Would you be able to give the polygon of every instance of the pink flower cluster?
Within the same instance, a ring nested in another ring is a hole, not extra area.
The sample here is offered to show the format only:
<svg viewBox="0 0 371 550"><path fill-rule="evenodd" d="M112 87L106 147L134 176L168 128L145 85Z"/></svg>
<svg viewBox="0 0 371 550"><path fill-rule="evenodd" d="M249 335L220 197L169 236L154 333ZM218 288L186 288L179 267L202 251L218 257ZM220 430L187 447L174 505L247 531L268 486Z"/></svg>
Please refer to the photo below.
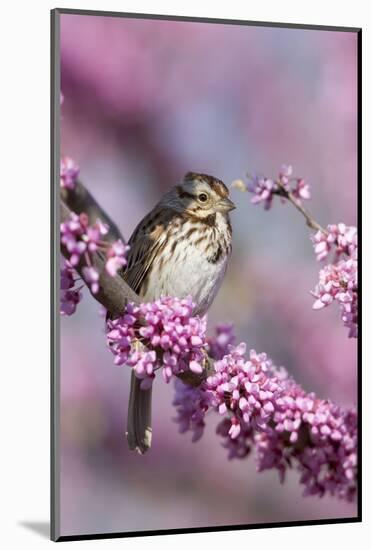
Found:
<svg viewBox="0 0 371 550"><path fill-rule="evenodd" d="M163 297L155 302L136 305L130 303L121 317L114 320L107 320L107 340L110 349L115 356L114 362L118 365L127 365L132 367L137 377L142 380L141 387L146 388L150 387L155 376L155 371L162 368L162 375L165 382L169 382L173 375L189 370L198 374L202 373L205 354L206 339L205 335L206 327L206 322L204 318L191 316L194 306L191 297L183 299Z"/></svg>
<svg viewBox="0 0 371 550"><path fill-rule="evenodd" d="M233 411L233 415L229 434L231 439L235 439L241 434L241 424L251 424L252 428L266 429L273 413L277 409L276 400L280 395L277 379L271 376L269 370L271 362L265 354L257 354L254 350L250 350L250 358L246 361L244 356L246 349L246 344L240 344L237 348L232 347L229 354L215 364L215 374L207 378L205 385L207 390L213 394L213 406L222 416L229 411Z"/></svg>
<svg viewBox="0 0 371 550"><path fill-rule="evenodd" d="M301 474L301 483L305 485L304 495L323 495L327 493L351 500L355 497L357 468L357 450L356 412L344 411L330 402L318 399L314 394L307 394L287 376L285 370L276 368L265 354L257 354L253 349L246 360L245 354L246 346L241 344L237 347L230 347L230 353L215 363L215 374L209 377L196 388L190 388L177 380L174 403L181 432L192 431L194 441L201 437L205 424L205 416L208 410L213 410L224 417L217 427L217 432L223 439L223 446L228 449L229 458L245 458L255 447L258 471L276 468L283 482L287 468L295 467Z"/></svg>
<svg viewBox="0 0 371 550"><path fill-rule="evenodd" d="M80 169L71 157L66 156L61 159L60 170L60 184L61 188L65 188L71 190L75 188L76 183L79 173Z"/></svg>
<svg viewBox="0 0 371 550"><path fill-rule="evenodd" d="M203 385L193 387L176 379L175 382L175 397L173 403L177 409L178 414L176 421L179 425L180 434L188 431L192 431L192 441L197 441L202 436L205 425L204 419L204 415L211 405L211 393L205 392ZM210 357L216 360L222 359L229 351L230 345L234 343L235 338L233 325L228 323L225 323L215 326L215 335L209 336L206 340L206 348Z"/></svg>
<svg viewBox="0 0 371 550"><path fill-rule="evenodd" d="M355 498L357 477L357 417L355 409L343 410L329 401L316 398L314 394L305 394L301 387L289 379L282 386L283 396L278 402L279 407L274 415L274 426L267 431L254 433L254 439L257 455L258 471L274 468L278 470L282 482L287 470L294 464L301 475L300 482L305 485L304 496L311 495L323 496L328 494L351 501Z"/></svg>
<svg viewBox="0 0 371 550"><path fill-rule="evenodd" d="M218 360L223 358L229 351L229 346L235 343L234 327L232 323L221 323L215 326L215 335L207 338L207 347L209 355L214 359Z"/></svg>
<svg viewBox="0 0 371 550"><path fill-rule="evenodd" d="M89 226L88 216L84 213L78 215L71 213L69 220L60 224L61 243L66 247L69 254L68 263L69 269L77 266L82 258L85 260L86 266L82 269L85 282L89 285L90 289L93 294L97 293L99 289L99 274L97 269L93 265L91 254L99 250L105 253L107 260L105 265L105 269L108 274L113 277L116 275L118 270L126 265L126 255L129 248L126 244L119 240L111 244L104 240L104 236L108 233L108 226L98 219L94 225Z"/></svg>
<svg viewBox="0 0 371 550"><path fill-rule="evenodd" d="M309 185L301 178L292 178L292 166L288 165L282 165L277 180L260 175L256 175L248 176L249 180L245 188L254 195L250 201L254 204L258 204L263 203L266 210L271 208L273 201L274 195L279 195L282 202L285 202L285 198L284 193L290 192L299 203L303 200L307 200L311 198Z"/></svg>
<svg viewBox="0 0 371 550"><path fill-rule="evenodd" d="M178 417L176 420L183 426L188 425L191 431L194 425L194 418L206 413L208 408L212 408L222 415L233 411L229 428L228 435L231 440L237 439L247 425L253 428L266 429L275 409L275 401L279 395L279 386L276 379L270 375L271 362L265 354L257 354L253 349L247 362L245 358L246 344L241 344L236 347L230 346L229 354L214 363L215 374L209 377L198 387L193 390L196 394L195 398L191 400L189 387L186 392L179 383L176 388L176 395L174 403L177 408ZM202 407L202 411L197 407L200 400L209 407ZM202 399L200 393L205 395ZM191 403L195 405L192 410Z"/></svg>
<svg viewBox="0 0 371 550"><path fill-rule="evenodd" d="M358 284L357 231L356 227L348 227L343 224L329 225L327 235L319 230L312 238L315 252L319 261L325 259L332 250L335 254L334 263L327 265L319 271L319 281L312 294L316 299L313 305L313 309L321 309L336 301L339 305L344 326L349 329L349 337L357 337L358 331Z"/></svg>
<svg viewBox="0 0 371 550"><path fill-rule="evenodd" d="M204 390L203 386L194 387L182 382L178 377L175 381L175 394L173 404L177 410L177 416L175 420L179 426L179 432L184 433L188 431L192 432L192 441L196 442L202 437L205 426L205 422L204 418L207 411L210 408L212 395Z"/></svg>
<svg viewBox="0 0 371 550"><path fill-rule="evenodd" d="M72 315L76 310L77 305L80 301L82 296L81 293L81 288L75 288L76 279L75 278L75 272L68 262L65 262L61 269L60 276L60 311L61 315Z"/></svg>
<svg viewBox="0 0 371 550"><path fill-rule="evenodd" d="M357 259L357 228L353 226L347 226L343 223L333 224L327 226L327 234L322 231L319 231L310 237L313 243L315 253L318 261L321 261L325 259L331 251L334 251L336 258L344 254L350 257Z"/></svg>

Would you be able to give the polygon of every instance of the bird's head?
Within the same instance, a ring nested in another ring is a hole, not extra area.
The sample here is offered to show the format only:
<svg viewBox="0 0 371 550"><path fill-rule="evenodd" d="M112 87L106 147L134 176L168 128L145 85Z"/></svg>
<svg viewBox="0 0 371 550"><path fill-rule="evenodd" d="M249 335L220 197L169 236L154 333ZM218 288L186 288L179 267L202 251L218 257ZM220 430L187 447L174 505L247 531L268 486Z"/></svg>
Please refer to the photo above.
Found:
<svg viewBox="0 0 371 550"><path fill-rule="evenodd" d="M229 198L229 191L225 184L220 180L212 176L200 173L191 172L187 172L180 184L178 184L164 197L169 206L180 212L184 212L201 219L206 218L219 212L220 213L226 215L235 208L234 204Z"/></svg>

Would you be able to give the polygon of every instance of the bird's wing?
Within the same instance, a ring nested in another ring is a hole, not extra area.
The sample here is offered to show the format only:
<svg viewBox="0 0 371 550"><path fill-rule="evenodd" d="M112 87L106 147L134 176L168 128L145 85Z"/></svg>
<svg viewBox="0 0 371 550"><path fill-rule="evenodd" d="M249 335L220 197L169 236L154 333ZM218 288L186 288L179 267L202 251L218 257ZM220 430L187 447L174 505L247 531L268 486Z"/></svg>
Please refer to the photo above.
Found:
<svg viewBox="0 0 371 550"><path fill-rule="evenodd" d="M132 289L139 295L143 294L143 284L149 274L155 258L160 254L167 242L167 232L166 228L172 218L168 211L163 211L153 210L141 221L135 230L128 243L130 247L128 255L128 263L122 275L125 280Z"/></svg>

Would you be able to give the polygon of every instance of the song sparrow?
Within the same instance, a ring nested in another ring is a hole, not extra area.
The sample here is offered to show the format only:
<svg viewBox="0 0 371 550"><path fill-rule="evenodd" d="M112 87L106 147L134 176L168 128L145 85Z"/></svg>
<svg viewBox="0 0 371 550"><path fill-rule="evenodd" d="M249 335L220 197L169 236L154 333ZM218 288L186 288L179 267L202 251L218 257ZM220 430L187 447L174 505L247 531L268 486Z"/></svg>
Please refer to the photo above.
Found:
<svg viewBox="0 0 371 550"><path fill-rule="evenodd" d="M220 286L226 270L228 258L231 252L231 243L232 231L228 212L236 207L228 197L230 192L221 180L205 174L188 172L181 183L176 185L166 193L149 214L138 224L129 241L130 248L127 267L122 275L132 289L145 301L152 301L162 296L172 296L181 298L191 295L196 306L194 314L203 315L209 308ZM127 427L128 446L142 454L151 446L151 389L140 390L140 381L132 371Z"/></svg>

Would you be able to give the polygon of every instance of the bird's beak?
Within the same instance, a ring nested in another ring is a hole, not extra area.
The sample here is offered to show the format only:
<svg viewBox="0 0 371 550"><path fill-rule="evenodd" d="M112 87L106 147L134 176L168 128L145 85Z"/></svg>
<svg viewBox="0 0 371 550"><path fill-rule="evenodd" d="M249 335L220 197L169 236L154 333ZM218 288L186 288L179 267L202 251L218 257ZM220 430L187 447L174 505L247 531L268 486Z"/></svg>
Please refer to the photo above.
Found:
<svg viewBox="0 0 371 550"><path fill-rule="evenodd" d="M228 212L236 208L235 204L228 198L224 198L218 202L216 209L218 211L223 213Z"/></svg>

